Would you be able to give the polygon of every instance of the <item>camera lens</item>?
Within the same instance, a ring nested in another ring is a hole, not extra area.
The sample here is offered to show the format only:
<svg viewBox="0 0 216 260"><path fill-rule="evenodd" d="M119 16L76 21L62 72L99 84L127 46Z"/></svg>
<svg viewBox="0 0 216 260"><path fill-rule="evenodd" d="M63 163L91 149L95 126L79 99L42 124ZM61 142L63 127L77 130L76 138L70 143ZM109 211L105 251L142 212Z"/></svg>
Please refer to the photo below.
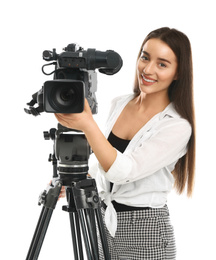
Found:
<svg viewBox="0 0 216 260"><path fill-rule="evenodd" d="M66 109L74 105L76 99L74 98L77 96L76 92L77 92L75 87L71 88L70 86L66 86L62 85L64 86L58 86L58 87L53 89L51 94L51 98L53 102L52 102L55 107L56 105L56 109L60 109L62 108Z"/></svg>
<svg viewBox="0 0 216 260"><path fill-rule="evenodd" d="M67 109L72 107L76 107L76 99L77 101L81 98L79 94L79 91L76 86L70 87L72 86L61 86L63 87L59 87L53 91L53 101L56 107L60 109Z"/></svg>
<svg viewBox="0 0 216 260"><path fill-rule="evenodd" d="M74 90L70 89L69 90L65 90L60 93L60 97L63 101L67 101L67 102L73 99L74 94Z"/></svg>
<svg viewBox="0 0 216 260"><path fill-rule="evenodd" d="M71 105L73 104L75 100L74 101L75 97L76 93L75 94L75 89L71 89L70 87L65 87L58 89L56 93L56 101L61 105L66 106Z"/></svg>
<svg viewBox="0 0 216 260"><path fill-rule="evenodd" d="M52 111L54 111L58 113L79 113L83 111L84 101L84 87L83 82L79 81L68 81L64 80L66 81L54 81L50 84L50 88L47 83L45 89L50 89L50 95L46 92L45 96L47 96L47 101L49 101L44 104L49 103L52 109Z"/></svg>

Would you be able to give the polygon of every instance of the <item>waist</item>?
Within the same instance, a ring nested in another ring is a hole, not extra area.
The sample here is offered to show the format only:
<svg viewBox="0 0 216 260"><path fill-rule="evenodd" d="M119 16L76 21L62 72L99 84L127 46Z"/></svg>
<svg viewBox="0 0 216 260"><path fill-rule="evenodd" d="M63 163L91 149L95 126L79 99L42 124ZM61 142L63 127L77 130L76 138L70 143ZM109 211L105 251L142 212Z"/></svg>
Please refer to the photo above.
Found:
<svg viewBox="0 0 216 260"><path fill-rule="evenodd" d="M116 212L120 212L133 211L144 210L148 210L152 208L148 207L139 207L129 206L122 204L119 203L115 201L112 201L113 207L115 208ZM101 204L104 209L106 209L107 206L106 205L102 200Z"/></svg>

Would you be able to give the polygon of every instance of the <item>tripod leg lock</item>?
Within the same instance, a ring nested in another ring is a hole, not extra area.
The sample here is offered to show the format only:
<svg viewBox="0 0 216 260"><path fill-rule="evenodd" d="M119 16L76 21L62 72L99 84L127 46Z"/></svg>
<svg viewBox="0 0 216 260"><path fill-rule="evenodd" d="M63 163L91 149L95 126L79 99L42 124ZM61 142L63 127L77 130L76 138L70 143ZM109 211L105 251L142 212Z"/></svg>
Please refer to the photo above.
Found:
<svg viewBox="0 0 216 260"><path fill-rule="evenodd" d="M86 209L90 208L97 209L99 206L99 201L100 201L98 193L96 186L95 180L93 179L86 179L78 182L74 182L73 184L73 188L72 189L75 203L77 211L79 209Z"/></svg>
<svg viewBox="0 0 216 260"><path fill-rule="evenodd" d="M55 209L56 204L58 200L59 195L61 191L62 186L62 182L58 180L54 183L54 187L53 185L49 185L47 190L45 190L40 194L38 203L39 205L44 204L45 207L48 208Z"/></svg>

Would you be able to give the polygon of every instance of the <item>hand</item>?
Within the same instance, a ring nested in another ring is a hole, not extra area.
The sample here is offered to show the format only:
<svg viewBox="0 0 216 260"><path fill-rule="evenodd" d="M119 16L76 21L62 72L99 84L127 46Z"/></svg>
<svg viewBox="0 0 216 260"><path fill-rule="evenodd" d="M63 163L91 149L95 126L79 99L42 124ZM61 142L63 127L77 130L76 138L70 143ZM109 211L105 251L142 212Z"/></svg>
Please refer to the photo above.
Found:
<svg viewBox="0 0 216 260"><path fill-rule="evenodd" d="M66 193L65 186L62 186L58 200L61 198L62 198L66 197Z"/></svg>
<svg viewBox="0 0 216 260"><path fill-rule="evenodd" d="M60 124L68 128L69 128L82 131L85 135L90 146L98 160L100 164L103 168L105 172L107 172L115 160L117 156L117 152L115 148L109 143L107 139L103 134L94 120L87 100L85 98L85 103L84 110L82 113L66 114L55 114L56 117Z"/></svg>
<svg viewBox="0 0 216 260"><path fill-rule="evenodd" d="M85 103L83 112L82 113L66 114L55 114L55 116L61 125L65 126L65 127L77 130L81 130L81 131L85 132L85 129L87 129L91 123L92 122L94 121L87 99L85 99Z"/></svg>

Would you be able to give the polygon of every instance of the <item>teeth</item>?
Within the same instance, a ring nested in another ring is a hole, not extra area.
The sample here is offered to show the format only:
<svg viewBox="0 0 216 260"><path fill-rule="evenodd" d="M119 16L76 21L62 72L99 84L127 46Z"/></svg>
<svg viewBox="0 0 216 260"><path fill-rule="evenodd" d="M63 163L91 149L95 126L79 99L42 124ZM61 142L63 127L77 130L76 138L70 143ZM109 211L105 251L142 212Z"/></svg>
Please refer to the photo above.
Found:
<svg viewBox="0 0 216 260"><path fill-rule="evenodd" d="M155 80L151 80L144 77L146 76L142 75L143 79L147 82L154 83L152 82L157 82Z"/></svg>

